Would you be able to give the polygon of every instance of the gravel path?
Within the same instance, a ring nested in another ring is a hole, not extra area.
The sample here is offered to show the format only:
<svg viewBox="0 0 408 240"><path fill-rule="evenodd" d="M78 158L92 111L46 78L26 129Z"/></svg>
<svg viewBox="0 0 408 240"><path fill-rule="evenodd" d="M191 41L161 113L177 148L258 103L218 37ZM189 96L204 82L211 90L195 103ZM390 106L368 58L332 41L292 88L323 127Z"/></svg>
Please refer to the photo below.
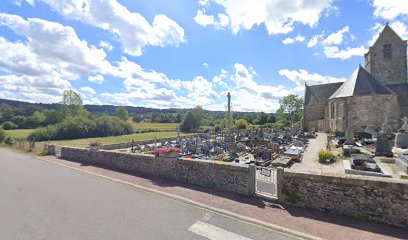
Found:
<svg viewBox="0 0 408 240"><path fill-rule="evenodd" d="M317 138L308 140L310 141L304 153L303 159L301 163L297 163L293 164L290 168L284 170L286 171L293 172L301 172L322 174L323 173L326 175L334 175L338 176L341 175L345 175L342 161L338 161L334 163L330 164L322 164L318 162L318 152L323 149L326 149L327 143L327 133L318 133Z"/></svg>

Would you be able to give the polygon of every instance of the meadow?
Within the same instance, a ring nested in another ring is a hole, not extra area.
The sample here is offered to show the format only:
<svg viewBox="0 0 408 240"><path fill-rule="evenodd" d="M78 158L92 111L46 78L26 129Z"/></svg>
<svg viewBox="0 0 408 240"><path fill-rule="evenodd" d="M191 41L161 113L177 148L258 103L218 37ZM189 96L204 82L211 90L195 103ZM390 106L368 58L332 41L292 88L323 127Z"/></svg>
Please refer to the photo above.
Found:
<svg viewBox="0 0 408 240"><path fill-rule="evenodd" d="M125 135L109 137L89 138L70 140L53 141L45 142L43 143L48 143L55 144L63 146L82 147L87 147L90 142L99 142L103 145L113 144L120 143L129 142L133 140L138 141L156 139L173 137L177 137L177 132L155 132L141 133L137 133L129 135ZM187 134L180 133L180 136L184 136Z"/></svg>

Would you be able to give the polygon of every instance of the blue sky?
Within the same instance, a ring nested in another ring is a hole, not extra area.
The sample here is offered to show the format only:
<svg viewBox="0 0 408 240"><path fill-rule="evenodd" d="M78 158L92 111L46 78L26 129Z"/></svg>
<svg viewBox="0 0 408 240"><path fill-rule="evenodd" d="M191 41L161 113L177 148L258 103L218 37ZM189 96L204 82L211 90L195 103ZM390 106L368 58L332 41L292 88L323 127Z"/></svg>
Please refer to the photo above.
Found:
<svg viewBox="0 0 408 240"><path fill-rule="evenodd" d="M291 93L303 95L305 81L310 85L346 80L359 64L364 64L363 57L386 22L404 39L408 39L408 0L299 0L295 1L279 0L153 0L149 1L111 0L1 0L0 10L0 97L33 102L59 102L65 89L73 89L80 93L86 103L142 106L160 108L176 107L187 108L199 105L211 110L225 110L226 93L231 91L234 110L275 112L279 105L279 99Z"/></svg>

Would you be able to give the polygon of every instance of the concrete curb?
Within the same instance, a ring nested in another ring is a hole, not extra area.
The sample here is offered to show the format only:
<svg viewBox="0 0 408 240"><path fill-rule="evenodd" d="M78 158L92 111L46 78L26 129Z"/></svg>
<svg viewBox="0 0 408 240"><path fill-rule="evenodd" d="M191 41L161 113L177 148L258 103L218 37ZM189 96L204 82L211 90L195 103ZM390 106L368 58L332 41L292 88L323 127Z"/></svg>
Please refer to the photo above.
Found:
<svg viewBox="0 0 408 240"><path fill-rule="evenodd" d="M297 231L288 228L273 224L262 221L254 218L244 216L230 211L217 208L197 202L193 200L183 197L149 188L138 185L118 179L99 174L69 166L49 160L36 156L35 158L40 160L68 168L74 170L92 175L98 177L99 177L118 183L129 186L143 192L145 192L181 202L192 206L201 209L210 211L221 215L225 217L231 218L255 226L260 227L276 232L286 235L290 237L299 239L318 240L322 240L322 238L317 237Z"/></svg>

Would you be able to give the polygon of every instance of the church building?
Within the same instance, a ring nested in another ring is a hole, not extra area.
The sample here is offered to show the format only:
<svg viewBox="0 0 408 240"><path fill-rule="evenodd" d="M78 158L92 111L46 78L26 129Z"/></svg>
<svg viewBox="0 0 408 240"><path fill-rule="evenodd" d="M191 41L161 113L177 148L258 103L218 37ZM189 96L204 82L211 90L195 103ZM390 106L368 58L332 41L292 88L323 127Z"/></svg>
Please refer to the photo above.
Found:
<svg viewBox="0 0 408 240"><path fill-rule="evenodd" d="M381 125L387 120L391 121L396 131L401 125L401 118L408 115L408 90L407 67L407 41L400 38L387 23L374 44L365 55L365 67L359 66L350 77L348 80L342 83L335 83L309 86L305 84L303 127L305 131L345 132L349 126L354 132L363 131L368 126L375 129L381 129Z"/></svg>

